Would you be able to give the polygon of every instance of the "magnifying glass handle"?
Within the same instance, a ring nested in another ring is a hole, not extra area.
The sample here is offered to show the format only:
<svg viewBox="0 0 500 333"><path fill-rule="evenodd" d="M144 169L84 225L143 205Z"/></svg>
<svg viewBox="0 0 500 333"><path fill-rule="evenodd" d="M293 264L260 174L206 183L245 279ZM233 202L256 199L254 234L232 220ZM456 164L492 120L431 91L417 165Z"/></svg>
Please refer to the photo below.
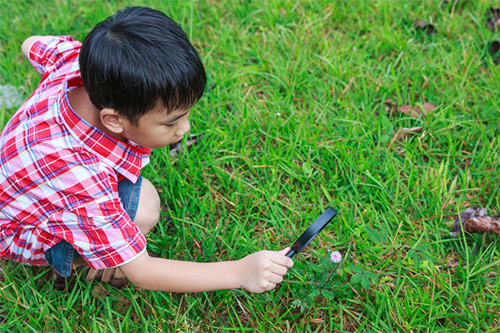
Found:
<svg viewBox="0 0 500 333"><path fill-rule="evenodd" d="M294 250L290 249L290 250L286 255L287 257L292 258L294 258L292 257L296 254Z"/></svg>

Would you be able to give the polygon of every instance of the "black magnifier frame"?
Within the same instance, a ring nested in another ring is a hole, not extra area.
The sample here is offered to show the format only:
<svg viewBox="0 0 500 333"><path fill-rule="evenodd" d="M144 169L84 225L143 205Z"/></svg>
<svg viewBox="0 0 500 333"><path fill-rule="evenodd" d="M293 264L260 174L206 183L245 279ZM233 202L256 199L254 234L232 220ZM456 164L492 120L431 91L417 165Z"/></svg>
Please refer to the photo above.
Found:
<svg viewBox="0 0 500 333"><path fill-rule="evenodd" d="M290 250L286 255L287 257L292 258L296 254L303 250L324 228L337 214L336 210L330 207L323 212L321 216L316 219L297 240L292 246Z"/></svg>

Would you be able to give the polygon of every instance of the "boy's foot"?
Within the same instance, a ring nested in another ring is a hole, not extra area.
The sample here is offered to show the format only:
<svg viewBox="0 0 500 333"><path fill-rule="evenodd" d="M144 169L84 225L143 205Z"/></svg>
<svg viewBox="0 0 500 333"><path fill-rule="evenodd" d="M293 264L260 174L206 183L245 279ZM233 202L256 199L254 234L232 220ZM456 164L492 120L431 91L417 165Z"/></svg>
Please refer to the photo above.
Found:
<svg viewBox="0 0 500 333"><path fill-rule="evenodd" d="M71 289L74 282L75 272L79 270L84 274L87 269L86 280L89 282L95 281L97 280L108 283L113 286L117 288L121 288L128 284L128 280L124 274L122 273L120 269L115 268L99 270L95 270L89 267L86 263L83 258L79 257L74 259L73 264L73 271L70 277L63 277L58 274L53 270L54 287L58 290L66 290L66 285L69 284Z"/></svg>
<svg viewBox="0 0 500 333"><path fill-rule="evenodd" d="M128 284L128 280L124 274L123 274L119 268L114 268L99 270L95 270L90 267L86 277L87 282L91 282L97 280L108 283L113 286L117 288L121 288Z"/></svg>

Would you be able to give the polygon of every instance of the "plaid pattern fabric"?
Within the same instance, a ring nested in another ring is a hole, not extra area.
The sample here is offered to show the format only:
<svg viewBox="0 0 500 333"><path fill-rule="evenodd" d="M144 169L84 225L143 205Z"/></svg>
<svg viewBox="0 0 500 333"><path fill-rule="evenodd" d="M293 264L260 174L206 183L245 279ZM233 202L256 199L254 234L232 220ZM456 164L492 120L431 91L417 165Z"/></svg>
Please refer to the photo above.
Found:
<svg viewBox="0 0 500 333"><path fill-rule="evenodd" d="M78 57L81 43L73 40L70 36L46 36L36 40L30 48L29 60L42 76L41 82L35 91L14 115L0 135L0 257L36 265L46 265L45 252L62 239L72 244L92 268L97 269L116 266L130 261L145 250L146 239L124 210L117 193L117 182L125 177L135 183L142 167L148 163L150 151L131 142L123 142L110 137L81 118L70 108L66 93L73 88L82 85L78 63Z"/></svg>

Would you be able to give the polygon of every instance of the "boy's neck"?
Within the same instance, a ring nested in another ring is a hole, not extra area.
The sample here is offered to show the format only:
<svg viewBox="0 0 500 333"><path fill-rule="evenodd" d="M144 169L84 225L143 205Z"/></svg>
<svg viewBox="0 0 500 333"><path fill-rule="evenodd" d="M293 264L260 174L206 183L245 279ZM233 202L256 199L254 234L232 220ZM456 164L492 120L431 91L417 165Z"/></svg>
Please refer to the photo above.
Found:
<svg viewBox="0 0 500 333"><path fill-rule="evenodd" d="M110 134L107 129L103 125L100 119L100 113L98 109L92 104L83 86L80 86L73 89L67 93L69 103L72 109L82 118L88 122L95 127L101 130L106 133Z"/></svg>

